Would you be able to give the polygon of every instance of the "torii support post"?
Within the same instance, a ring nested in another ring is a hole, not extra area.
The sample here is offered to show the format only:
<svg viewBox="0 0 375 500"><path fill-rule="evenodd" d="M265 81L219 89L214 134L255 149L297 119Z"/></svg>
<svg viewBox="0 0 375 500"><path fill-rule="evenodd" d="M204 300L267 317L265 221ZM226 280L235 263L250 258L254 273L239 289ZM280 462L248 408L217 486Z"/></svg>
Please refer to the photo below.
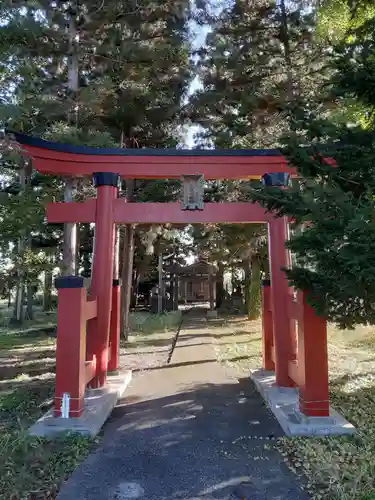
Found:
<svg viewBox="0 0 375 500"><path fill-rule="evenodd" d="M114 202L117 197L118 189L119 175L115 173L105 172L94 173L94 184L97 189L96 211L95 218L95 232L94 255L92 269L91 293L97 300L97 317L91 320L88 325L88 339L87 354L88 360L96 359L96 375L89 384L91 388L100 388L105 384L109 357L109 338L112 301L112 289L114 254L114 233L115 229L114 208Z"/></svg>
<svg viewBox="0 0 375 500"><path fill-rule="evenodd" d="M289 298L291 294L291 289L288 284L288 281L283 269L288 268L289 262L288 250L284 247L288 234L288 221L286 217L279 217L269 222L269 247L271 279L272 311L274 340L275 356L275 363L276 385L283 387L290 387L294 385L288 373L289 360L295 359L296 355L296 342L294 337L288 309Z"/></svg>
<svg viewBox="0 0 375 500"><path fill-rule="evenodd" d="M275 364L273 360L274 356L274 339L273 330L272 309L271 288L271 284L270 280L263 280L262 283L262 342L263 366L264 370L275 371Z"/></svg>
<svg viewBox="0 0 375 500"><path fill-rule="evenodd" d="M324 317L317 316L314 310L307 302L307 292L298 292L303 311L303 323L298 329L298 361L299 383L299 403L300 411L307 416L329 416L330 412L329 407L329 390L328 367L327 340L327 323Z"/></svg>
<svg viewBox="0 0 375 500"><path fill-rule="evenodd" d="M87 380L86 375L86 335L87 301L86 296L87 292L82 277L68 276L55 279L55 285L58 290L58 316L56 350L56 377L54 407L55 416L61 416L61 404L64 393L69 394L70 401L69 410L69 417L80 417L84 408L84 394Z"/></svg>
<svg viewBox="0 0 375 500"><path fill-rule="evenodd" d="M292 291L289 286L287 278L283 270L290 267L290 254L285 245L288 238L288 218L284 216L271 219L268 225L268 237L271 283L273 331L275 356L274 359L275 365L276 385L283 387L291 387L295 384L288 374L289 361L296 358L296 335L289 314L289 301ZM288 186L289 182L289 175L284 173L274 173L263 176L263 183L267 186L277 186L282 189Z"/></svg>

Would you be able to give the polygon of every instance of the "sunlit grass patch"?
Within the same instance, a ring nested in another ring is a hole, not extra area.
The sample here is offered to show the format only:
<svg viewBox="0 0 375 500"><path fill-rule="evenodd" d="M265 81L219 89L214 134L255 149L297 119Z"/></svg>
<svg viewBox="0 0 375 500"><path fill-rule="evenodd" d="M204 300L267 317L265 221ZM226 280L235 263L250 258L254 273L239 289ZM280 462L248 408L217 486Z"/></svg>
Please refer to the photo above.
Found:
<svg viewBox="0 0 375 500"><path fill-rule="evenodd" d="M134 312L130 313L130 328L132 332L150 333L163 332L175 329L178 327L181 321L182 315L181 311L172 311L161 314L154 314L146 312Z"/></svg>
<svg viewBox="0 0 375 500"><path fill-rule="evenodd" d="M332 325L328 325L328 340L330 383L330 394L332 406L357 428L355 436L316 438L282 438L277 445L290 469L297 475L302 477L313 500L375 500L375 328L359 327L354 330L346 331L338 330ZM248 321L239 329L235 323L229 322L220 331L224 336L231 331L232 335L214 340L218 357L224 364L234 367L245 375L249 375L249 369L261 367L261 323ZM230 362L230 359L246 355L255 357Z"/></svg>
<svg viewBox="0 0 375 500"><path fill-rule="evenodd" d="M307 476L307 487L314 500L326 499L341 500L375 500L375 373L374 330L370 328L360 327L353 331L340 331L329 325L329 349L330 393L332 406L343 414L346 419L353 423L357 430L355 436L316 438L284 438L279 442L280 449L288 459L288 463L292 470Z"/></svg>
<svg viewBox="0 0 375 500"><path fill-rule="evenodd" d="M261 325L259 321L250 321L242 317L229 321L225 321L219 331L215 331L214 342L215 349L218 360L229 367L248 374L251 369L259 368L262 359L261 348Z"/></svg>

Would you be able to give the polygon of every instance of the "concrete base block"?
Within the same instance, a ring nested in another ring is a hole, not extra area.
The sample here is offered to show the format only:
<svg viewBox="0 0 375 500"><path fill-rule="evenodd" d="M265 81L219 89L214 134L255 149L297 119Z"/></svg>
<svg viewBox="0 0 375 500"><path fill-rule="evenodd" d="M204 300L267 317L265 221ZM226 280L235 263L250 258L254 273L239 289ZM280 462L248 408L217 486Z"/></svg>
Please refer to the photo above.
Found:
<svg viewBox="0 0 375 500"><path fill-rule="evenodd" d="M218 314L217 310L208 310L207 313L207 319L216 319L218 318Z"/></svg>
<svg viewBox="0 0 375 500"><path fill-rule="evenodd" d="M68 418L54 417L52 408L29 429L29 435L52 438L63 433L77 433L94 437L99 433L103 425L109 416L117 401L123 394L131 380L132 374L130 370L124 370L118 375L109 375L105 387L98 389L87 389L85 396L85 407L82 416L78 418Z"/></svg>
<svg viewBox="0 0 375 500"><path fill-rule="evenodd" d="M275 376L273 372L262 370L251 371L251 377L269 407L275 416L287 436L319 436L336 435L353 434L355 430L354 426L347 421L335 410L330 408L330 417L307 417L299 411L298 389L294 388L280 388L275 385Z"/></svg>

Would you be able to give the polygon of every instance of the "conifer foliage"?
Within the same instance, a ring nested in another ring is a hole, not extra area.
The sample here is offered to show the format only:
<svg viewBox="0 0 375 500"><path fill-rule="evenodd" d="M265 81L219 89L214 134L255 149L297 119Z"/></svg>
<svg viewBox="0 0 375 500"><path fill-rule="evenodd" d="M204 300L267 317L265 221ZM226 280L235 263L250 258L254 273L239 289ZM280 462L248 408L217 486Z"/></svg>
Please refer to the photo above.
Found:
<svg viewBox="0 0 375 500"><path fill-rule="evenodd" d="M188 0L179 2L178 7L158 0L145 0L128 2L92 0L59 2L43 0L22 2L6 1L1 3L0 64L0 126L60 142L101 147L173 147L178 143L181 123L181 102L188 88L190 76L188 29L190 6ZM7 191L3 201L0 231L4 236L1 250L14 264L21 280L25 266L35 266L29 254L43 254L43 248L32 245L26 234L26 223L20 230L12 219L25 223L24 213L32 213L36 222L32 225L32 236L36 242L50 233L44 218L44 205L49 199L60 200L64 198L64 180L38 176L38 185L23 185L24 159L18 155L13 145L4 142L1 156L3 188ZM86 276L90 266L91 231L83 225L79 225L77 239L77 267L70 261L69 270L83 266ZM148 183L137 185L139 196L148 200L168 198L170 189L168 183ZM60 266L62 259L62 227L54 227L52 256L48 258L51 267ZM68 197L80 200L92 195L91 180L68 186ZM14 185L22 184L23 195L11 197L8 191ZM147 196L139 193L146 186ZM76 259L73 251L70 260Z"/></svg>
<svg viewBox="0 0 375 500"><path fill-rule="evenodd" d="M357 324L375 324L375 271L374 262L375 240L374 198L375 186L375 131L374 122L375 100L375 70L374 7L372 6L360 25L348 29L346 38L335 50L333 61L334 75L332 81L332 94L344 103L350 98L359 112L344 124L320 119L303 109L294 115L294 128L286 138L285 153L300 175L300 181L285 192L274 188L262 188L253 193L253 200L259 201L270 210L293 217L300 228L291 238L288 246L295 253L297 265L287 273L292 284L311 292L310 299L317 311L343 327L352 327ZM328 164L323 158L334 157L335 165Z"/></svg>

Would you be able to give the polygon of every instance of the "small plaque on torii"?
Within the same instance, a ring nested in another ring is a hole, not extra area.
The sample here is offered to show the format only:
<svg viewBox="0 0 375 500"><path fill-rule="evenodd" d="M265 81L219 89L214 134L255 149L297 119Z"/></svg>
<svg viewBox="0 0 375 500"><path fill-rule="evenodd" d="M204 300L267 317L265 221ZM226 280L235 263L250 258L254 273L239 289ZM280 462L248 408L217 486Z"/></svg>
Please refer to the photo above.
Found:
<svg viewBox="0 0 375 500"><path fill-rule="evenodd" d="M181 210L204 210L204 203L203 199L204 191L204 175L183 175L181 178Z"/></svg>

